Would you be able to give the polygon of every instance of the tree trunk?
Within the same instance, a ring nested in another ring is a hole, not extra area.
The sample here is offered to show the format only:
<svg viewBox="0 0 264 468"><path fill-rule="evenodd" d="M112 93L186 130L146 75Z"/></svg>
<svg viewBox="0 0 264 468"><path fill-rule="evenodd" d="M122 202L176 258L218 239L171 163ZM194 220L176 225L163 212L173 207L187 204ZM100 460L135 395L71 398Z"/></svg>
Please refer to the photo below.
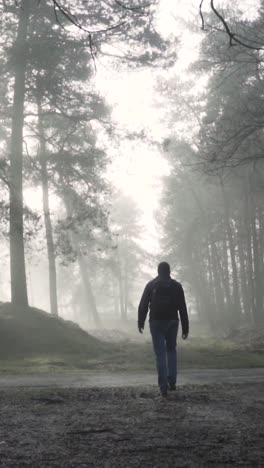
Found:
<svg viewBox="0 0 264 468"><path fill-rule="evenodd" d="M225 313L227 299L226 295L226 291L225 278L224 271L222 266L221 259L219 253L220 248L216 246L212 241L211 245L212 251L212 255L214 256L215 260L214 259L215 267L217 272L219 284L218 285L218 297L219 295L218 301L220 305L220 314L222 315L222 319L223 321L224 311Z"/></svg>
<svg viewBox="0 0 264 468"><path fill-rule="evenodd" d="M263 212L262 210L259 206L257 210L257 214L258 226L259 226L258 231L258 236L259 256L259 265L260 279L260 283L262 283L264 275L264 262L263 264L264 256L264 243L263 245L264 239L264 227ZM262 303L264 303L264 293L263 288L261 288L262 298Z"/></svg>
<svg viewBox="0 0 264 468"><path fill-rule="evenodd" d="M28 302L24 245L23 208L23 136L24 114L25 86L25 81L27 57L27 34L30 12L30 0L22 0L20 9L18 29L16 40L14 46L16 64L14 78L14 94L12 116L12 124L10 148L11 157L10 160L10 264L11 286L11 302L17 304L27 306Z"/></svg>
<svg viewBox="0 0 264 468"><path fill-rule="evenodd" d="M223 325L225 321L225 316L224 312L225 312L224 300L222 292L221 283L221 279L219 267L217 260L216 246L212 239L210 245L211 254L212 270L214 285L215 296L216 302L215 324L216 331L220 332L219 331L219 327L223 328L222 327L222 323Z"/></svg>
<svg viewBox="0 0 264 468"><path fill-rule="evenodd" d="M126 315L125 304L125 297L124 278L124 274L121 261L120 254L119 250L117 248L117 275L119 291L120 314L121 320L125 320L127 319Z"/></svg>
<svg viewBox="0 0 264 468"><path fill-rule="evenodd" d="M259 239L260 253L261 271L263 275L264 273L264 213L262 209L258 208L259 222Z"/></svg>
<svg viewBox="0 0 264 468"><path fill-rule="evenodd" d="M206 293L207 298L208 306L209 304L208 310L210 314L209 318L210 322L210 325L213 331L215 331L216 326L217 306L217 302L215 284L214 271L212 258L212 254L210 248L210 244L208 236L206 239L206 253L208 268L209 287L207 287L207 295Z"/></svg>
<svg viewBox="0 0 264 468"><path fill-rule="evenodd" d="M204 324L209 326L214 332L215 330L214 314L215 306L212 269L211 266L210 255L208 243L206 243L207 249L207 265L205 266L203 262L204 259L200 256L200 252L197 252L195 256L192 256L192 271L196 272L198 271L201 273L193 275L193 283L197 298L199 298L200 312L200 316L201 320ZM209 271L209 279L208 277L207 272Z"/></svg>
<svg viewBox="0 0 264 468"><path fill-rule="evenodd" d="M231 291L230 284L228 258L227 234L226 231L225 227L225 223L224 219L222 224L223 234L223 241L222 256L223 274L224 280L224 284L226 299L226 310L229 311L231 310L232 306Z"/></svg>
<svg viewBox="0 0 264 468"><path fill-rule="evenodd" d="M242 299L243 309L245 321L248 324L252 324L252 318L250 300L250 290L247 276L246 263L246 246L244 238L245 238L245 230L243 225L243 221L240 216L237 223L237 238L238 254L239 266L240 286Z"/></svg>
<svg viewBox="0 0 264 468"><path fill-rule="evenodd" d="M114 308L115 318L119 319L119 309L118 294L116 282L114 280L113 285L113 292L114 304Z"/></svg>
<svg viewBox="0 0 264 468"><path fill-rule="evenodd" d="M256 220L256 209L254 201L252 195L250 195L250 204L251 222L252 234L253 256L254 273L255 285L255 302L256 306L255 313L255 325L263 325L264 321L263 304L262 285L260 267L260 261L259 254L260 256L258 241L257 237Z"/></svg>
<svg viewBox="0 0 264 468"><path fill-rule="evenodd" d="M119 294L120 312L121 318L122 320L126 320L125 306L124 293L123 281L121 275L121 273L119 277L118 275Z"/></svg>
<svg viewBox="0 0 264 468"><path fill-rule="evenodd" d="M221 183L221 188L223 200L224 213L225 223L227 235L231 261L232 269L233 296L233 311L232 309L233 323L235 328L239 327L240 323L241 315L241 303L239 295L238 274L237 270L236 257L235 247L232 230L230 224L229 205L223 183Z"/></svg>
<svg viewBox="0 0 264 468"><path fill-rule="evenodd" d="M256 310L255 297L255 290L254 277L253 266L252 243L251 226L250 217L249 194L249 187L247 184L245 192L245 214L244 218L245 220L246 242L247 254L246 258L247 264L246 274L247 272L248 283L250 311L252 319L255 323Z"/></svg>
<svg viewBox="0 0 264 468"><path fill-rule="evenodd" d="M93 293L92 288L87 269L86 259L81 251L78 237L74 231L70 229L70 237L73 249L74 249L77 255L78 264L79 264L82 281L84 289L85 298L87 306L91 311L92 316L96 326L101 326L100 316L98 312L95 299ZM65 191L63 197L65 205L68 218L72 218L73 212L73 207L71 194Z"/></svg>
<svg viewBox="0 0 264 468"><path fill-rule="evenodd" d="M50 306L50 310L53 315L58 316L57 282L55 250L54 246L52 225L51 221L49 201L49 196L48 177L46 157L46 147L44 131L42 119L41 99L38 94L38 100L37 104L38 108L38 124L40 148L40 152L39 157L41 169L42 196L45 226L47 247L48 258L49 274L49 286Z"/></svg>
<svg viewBox="0 0 264 468"><path fill-rule="evenodd" d="M202 289L201 287L201 303L203 303L206 310L206 314L208 318L208 322L212 330L215 331L216 325L215 321L215 317L217 312L216 307L216 299L215 294L213 273L212 260L209 245L209 240L207 235L206 240L206 255L208 264L209 282L209 287L208 285L208 281L205 281ZM206 226L208 225L207 216L202 203L198 195L194 189L190 180L190 190L197 205ZM202 261L200 258L200 265L202 265ZM204 277L207 279L205 274ZM200 282L203 283L203 281Z"/></svg>
<svg viewBox="0 0 264 468"><path fill-rule="evenodd" d="M127 265L125 266L124 279L124 319L127 320L128 313L128 309L129 293L128 280L128 276Z"/></svg>
<svg viewBox="0 0 264 468"><path fill-rule="evenodd" d="M98 313L96 304L92 289L91 283L89 277L87 273L87 267L86 263L85 258L81 252L78 244L76 240L74 242L76 251L77 253L77 259L79 264L82 281L83 283L85 296L88 307L90 307L92 315L94 321L96 326L99 327L101 326L101 322L100 317Z"/></svg>

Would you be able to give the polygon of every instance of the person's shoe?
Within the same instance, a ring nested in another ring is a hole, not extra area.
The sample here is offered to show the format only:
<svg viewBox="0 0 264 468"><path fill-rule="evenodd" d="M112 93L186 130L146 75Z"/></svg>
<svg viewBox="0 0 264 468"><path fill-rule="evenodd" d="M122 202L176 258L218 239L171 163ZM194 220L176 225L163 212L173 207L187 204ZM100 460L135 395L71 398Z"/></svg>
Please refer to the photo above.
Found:
<svg viewBox="0 0 264 468"><path fill-rule="evenodd" d="M176 384L169 384L169 390L172 391L176 391Z"/></svg>
<svg viewBox="0 0 264 468"><path fill-rule="evenodd" d="M168 387L163 387L165 388L160 388L160 393L163 398L166 398L168 395Z"/></svg>

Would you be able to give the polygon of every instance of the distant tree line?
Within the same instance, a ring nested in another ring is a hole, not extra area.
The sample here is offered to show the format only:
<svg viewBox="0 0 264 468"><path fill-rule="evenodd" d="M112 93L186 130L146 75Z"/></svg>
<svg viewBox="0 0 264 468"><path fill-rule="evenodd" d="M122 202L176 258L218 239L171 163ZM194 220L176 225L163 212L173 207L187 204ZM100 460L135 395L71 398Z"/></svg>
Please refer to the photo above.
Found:
<svg viewBox="0 0 264 468"><path fill-rule="evenodd" d="M231 333L244 324L256 327L264 326L264 293L263 289L264 269L264 211L263 207L264 179L263 127L264 95L263 52L255 48L247 48L242 44L230 47L221 31L213 27L203 39L199 59L189 68L192 75L189 84L181 83L176 96L174 83L170 82L161 87L168 100L174 121L180 118L195 128L192 135L175 135L164 141L164 149L171 166L171 175L165 179L162 203L164 230L164 252L168 251L168 257L179 271L195 298L197 311L201 321L208 323L214 332ZM251 21L240 19L240 29L250 27L256 37L261 37L263 21L263 3L258 17ZM194 96L195 80L207 76L207 84ZM231 29L239 24L229 11L229 25ZM215 16L208 17L209 24L214 24ZM169 99L170 91L173 98Z"/></svg>

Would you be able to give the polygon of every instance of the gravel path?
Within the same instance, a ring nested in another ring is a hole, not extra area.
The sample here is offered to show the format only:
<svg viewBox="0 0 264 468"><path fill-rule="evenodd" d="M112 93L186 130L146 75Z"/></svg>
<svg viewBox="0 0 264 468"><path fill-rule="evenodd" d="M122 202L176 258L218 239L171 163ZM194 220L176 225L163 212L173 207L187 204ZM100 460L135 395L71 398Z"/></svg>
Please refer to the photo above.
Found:
<svg viewBox="0 0 264 468"><path fill-rule="evenodd" d="M137 373L133 372L125 373L123 372L117 373L86 371L75 371L68 374L64 373L44 373L24 375L0 375L0 388L11 387L51 387L49 386L86 388L97 387L120 387L150 385L156 385L157 378L155 373ZM195 384L201 385L205 384L230 383L251 383L264 382L264 368L258 368L254 369L186 369L179 372L178 385Z"/></svg>

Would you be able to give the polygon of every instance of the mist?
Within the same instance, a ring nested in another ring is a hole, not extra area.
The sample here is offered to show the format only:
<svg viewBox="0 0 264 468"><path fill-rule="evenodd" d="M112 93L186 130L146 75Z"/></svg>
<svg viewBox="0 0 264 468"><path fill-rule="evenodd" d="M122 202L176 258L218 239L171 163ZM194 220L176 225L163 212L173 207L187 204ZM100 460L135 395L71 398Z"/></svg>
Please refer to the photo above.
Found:
<svg viewBox="0 0 264 468"><path fill-rule="evenodd" d="M230 462L255 466L264 464L264 451L258 443L253 456L248 449L261 425L256 421L263 414L262 401L264 333L264 178L263 131L264 81L263 50L264 1L225 2L146 1L6 0L1 2L0 66L0 223L1 260L0 281L0 384L4 405L3 434L9 434L7 420L13 420L16 402L23 398L18 417L26 433L29 427L36 447L17 432L17 454L13 458L9 436L0 442L1 466L23 466L13 460L45 466L209 466L220 456L218 467ZM43 418L45 405L55 405L55 413L48 409L44 425L36 424L36 414ZM39 448L44 434L51 430L53 417L56 435ZM95 440L95 451L80 442L87 433ZM218 454L204 452L206 436ZM243 409L248 404L255 416L249 422ZM183 450L189 437L196 450ZM166 450L166 463L161 465L160 450ZM237 415L241 415L241 432L237 425ZM120 424L114 418L120 408ZM170 429L165 436L163 421Z"/></svg>

